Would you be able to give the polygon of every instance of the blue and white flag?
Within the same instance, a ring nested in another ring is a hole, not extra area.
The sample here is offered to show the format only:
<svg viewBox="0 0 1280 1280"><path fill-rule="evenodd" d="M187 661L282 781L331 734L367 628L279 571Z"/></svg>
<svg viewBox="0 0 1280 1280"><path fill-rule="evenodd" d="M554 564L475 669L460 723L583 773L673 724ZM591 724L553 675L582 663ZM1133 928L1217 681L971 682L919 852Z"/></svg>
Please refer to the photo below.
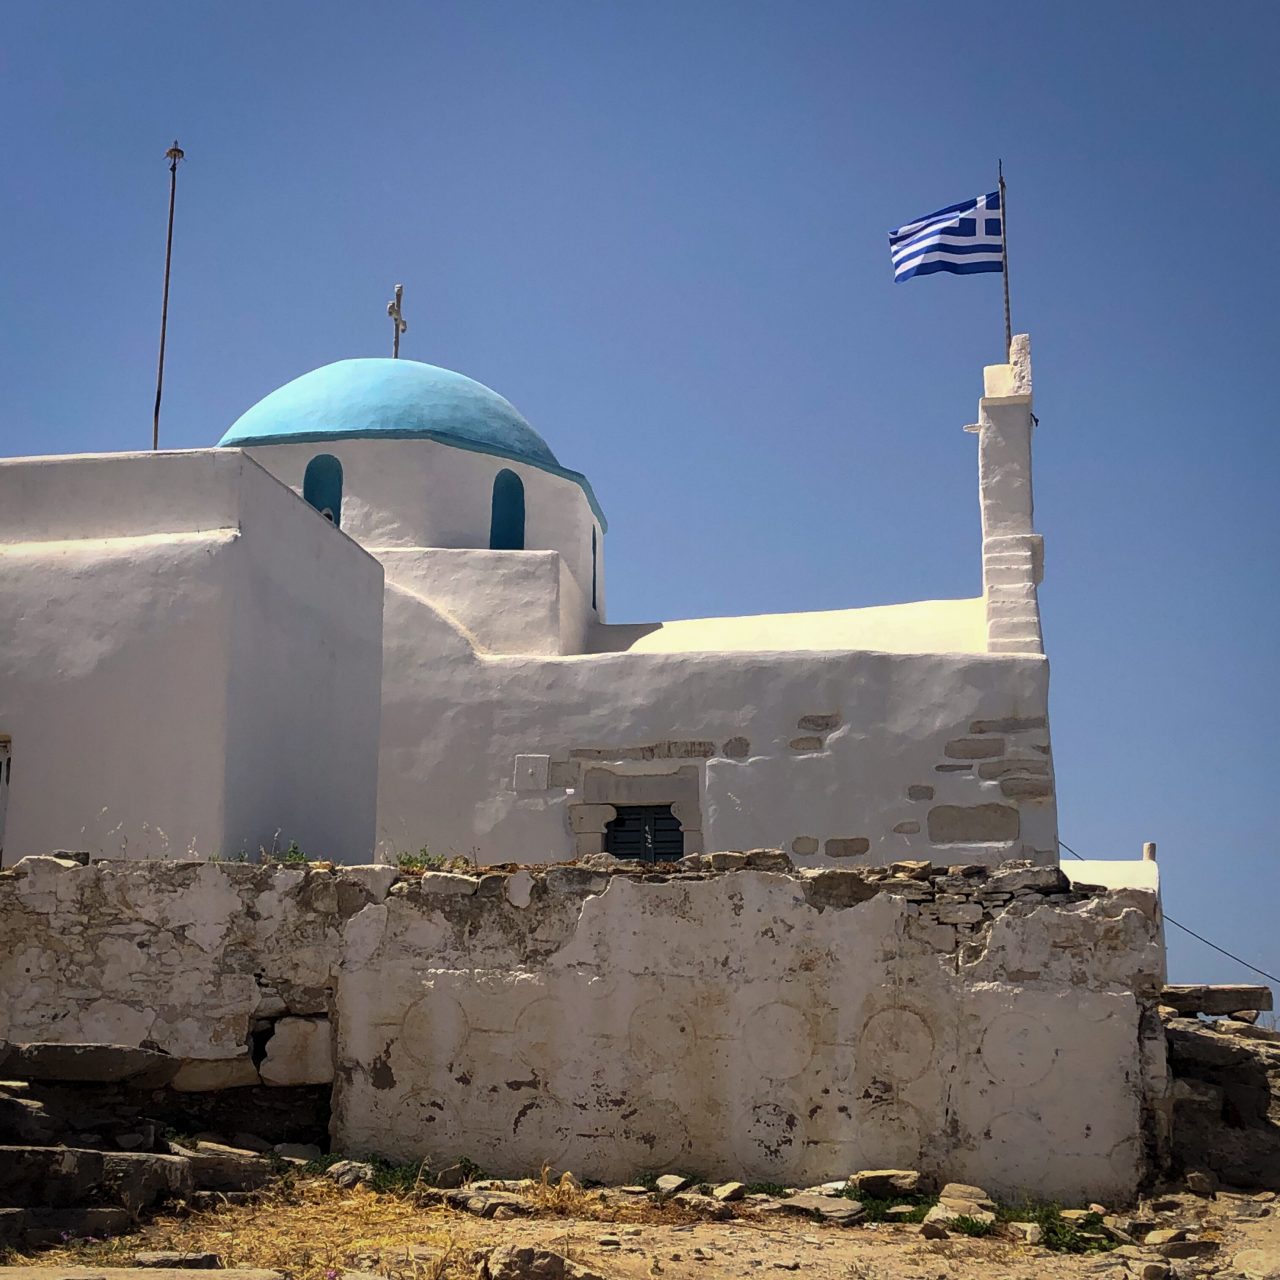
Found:
<svg viewBox="0 0 1280 1280"><path fill-rule="evenodd" d="M895 282L938 272L961 274L1002 271L1003 264L1001 194L997 191L942 209L889 232Z"/></svg>

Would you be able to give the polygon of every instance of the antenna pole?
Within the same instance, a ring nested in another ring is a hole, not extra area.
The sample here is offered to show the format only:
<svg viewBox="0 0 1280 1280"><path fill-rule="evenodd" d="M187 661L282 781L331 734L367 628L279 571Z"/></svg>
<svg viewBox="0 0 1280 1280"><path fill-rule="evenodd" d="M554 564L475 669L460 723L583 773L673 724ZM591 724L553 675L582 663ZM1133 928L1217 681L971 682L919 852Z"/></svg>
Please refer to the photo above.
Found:
<svg viewBox="0 0 1280 1280"><path fill-rule="evenodd" d="M1007 243L1007 208L1006 185L1003 177L1002 160L998 160L998 170L999 180L998 185L1001 209L1001 231L1006 356L1007 361L1010 357L1012 340Z"/></svg>
<svg viewBox="0 0 1280 1280"><path fill-rule="evenodd" d="M176 186L176 174L179 161L185 158L176 138L172 147L165 153L170 162L170 186L161 325L156 393L153 417L152 451L158 450L160 412L162 395L167 325Z"/></svg>

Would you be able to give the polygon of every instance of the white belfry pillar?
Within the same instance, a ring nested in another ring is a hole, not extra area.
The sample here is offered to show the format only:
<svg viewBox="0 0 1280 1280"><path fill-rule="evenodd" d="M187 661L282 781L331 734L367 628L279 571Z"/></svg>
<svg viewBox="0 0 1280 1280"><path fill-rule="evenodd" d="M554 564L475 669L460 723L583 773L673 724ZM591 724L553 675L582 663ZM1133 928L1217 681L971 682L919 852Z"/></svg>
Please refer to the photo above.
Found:
<svg viewBox="0 0 1280 1280"><path fill-rule="evenodd" d="M1021 334L1012 338L1009 362L984 368L984 395L979 403L979 422L965 429L979 436L979 475L982 528L983 584L987 618L988 653L1044 654L1036 587L1043 579L1043 538L1034 531L1031 440L1034 425L1029 335Z"/></svg>

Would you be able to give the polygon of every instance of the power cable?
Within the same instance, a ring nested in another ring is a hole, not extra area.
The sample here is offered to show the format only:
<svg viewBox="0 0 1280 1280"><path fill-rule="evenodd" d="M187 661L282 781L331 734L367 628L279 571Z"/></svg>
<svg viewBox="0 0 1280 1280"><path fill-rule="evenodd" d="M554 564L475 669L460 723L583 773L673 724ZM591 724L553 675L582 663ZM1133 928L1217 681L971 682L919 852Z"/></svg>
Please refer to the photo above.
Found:
<svg viewBox="0 0 1280 1280"><path fill-rule="evenodd" d="M1170 916L1166 910L1164 919L1217 952L1270 981L1280 984L1280 978L1254 965L1206 938ZM1086 860L1065 842L1059 839L1058 843L1060 847L1079 860Z"/></svg>

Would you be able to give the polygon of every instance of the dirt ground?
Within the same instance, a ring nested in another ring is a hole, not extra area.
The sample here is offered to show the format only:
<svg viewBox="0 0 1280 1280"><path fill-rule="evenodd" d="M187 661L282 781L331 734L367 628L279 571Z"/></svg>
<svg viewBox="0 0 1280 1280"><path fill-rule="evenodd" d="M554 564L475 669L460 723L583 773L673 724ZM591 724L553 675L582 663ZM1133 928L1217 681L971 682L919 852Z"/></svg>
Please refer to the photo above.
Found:
<svg viewBox="0 0 1280 1280"><path fill-rule="evenodd" d="M662 1276L672 1280L736 1280L741 1277L791 1274L845 1280L1045 1280L1090 1277L1126 1278L1140 1272L1135 1250L1070 1256L994 1238L924 1239L918 1227L896 1224L838 1227L783 1215L743 1216L724 1222L694 1221L667 1207L616 1208L581 1192L571 1203L543 1205L534 1216L492 1221L437 1205L419 1206L409 1198L361 1189L339 1190L323 1178L308 1178L255 1202L184 1215L161 1216L128 1235L105 1241L68 1241L64 1246L10 1262L83 1266L127 1266L144 1250L213 1251L229 1266L274 1268L302 1280L357 1280L344 1273L363 1272L405 1280L460 1280L474 1276L476 1255L502 1245L549 1247L612 1280ZM1220 1246L1214 1257L1178 1267L1217 1272L1220 1278L1268 1274L1259 1260L1268 1257L1280 1276L1280 1220L1271 1204L1262 1218L1248 1196L1224 1193L1193 1206L1183 1222ZM1144 1248L1144 1260L1160 1256Z"/></svg>

